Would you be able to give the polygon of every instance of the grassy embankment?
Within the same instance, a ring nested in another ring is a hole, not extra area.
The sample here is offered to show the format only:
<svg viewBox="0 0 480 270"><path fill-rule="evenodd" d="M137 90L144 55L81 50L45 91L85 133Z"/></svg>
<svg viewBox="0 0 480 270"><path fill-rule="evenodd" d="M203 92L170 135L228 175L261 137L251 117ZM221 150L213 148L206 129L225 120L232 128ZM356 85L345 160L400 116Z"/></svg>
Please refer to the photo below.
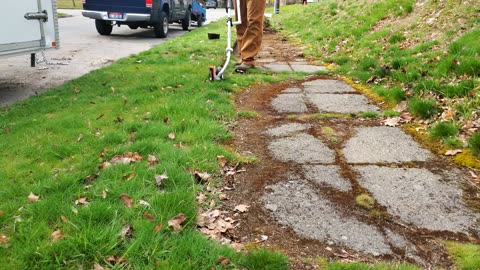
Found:
<svg viewBox="0 0 480 270"><path fill-rule="evenodd" d="M454 157L458 163L480 169L480 43L478 42L480 34L480 2L475 0L465 1L419 1L407 0L395 1L391 0L377 1L335 1L329 0L305 6L298 5L282 7L280 14L273 17L273 24L292 40L305 46L305 55L321 60L335 67L335 73L352 78L354 82L360 84L359 89L367 87L370 95L389 102L385 107L393 108L397 104L407 104L408 112L415 118L412 124L406 125L412 130L420 130L430 138L438 152L442 154L449 149L463 148L463 153ZM402 114L403 118L408 120L409 116Z"/></svg>
<svg viewBox="0 0 480 270"><path fill-rule="evenodd" d="M82 9L82 7L83 5L81 0L57 0L57 8L62 9Z"/></svg>

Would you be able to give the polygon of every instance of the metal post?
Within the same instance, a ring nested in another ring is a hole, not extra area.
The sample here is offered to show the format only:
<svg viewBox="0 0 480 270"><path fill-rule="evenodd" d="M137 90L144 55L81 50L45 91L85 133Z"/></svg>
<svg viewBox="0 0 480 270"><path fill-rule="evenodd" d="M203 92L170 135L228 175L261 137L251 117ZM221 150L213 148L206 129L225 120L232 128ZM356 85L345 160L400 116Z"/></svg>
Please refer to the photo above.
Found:
<svg viewBox="0 0 480 270"><path fill-rule="evenodd" d="M281 0L274 0L274 14L279 14L279 9L280 3L279 1Z"/></svg>
<svg viewBox="0 0 480 270"><path fill-rule="evenodd" d="M36 59L36 55L35 53L31 53L30 61L31 67L35 67Z"/></svg>

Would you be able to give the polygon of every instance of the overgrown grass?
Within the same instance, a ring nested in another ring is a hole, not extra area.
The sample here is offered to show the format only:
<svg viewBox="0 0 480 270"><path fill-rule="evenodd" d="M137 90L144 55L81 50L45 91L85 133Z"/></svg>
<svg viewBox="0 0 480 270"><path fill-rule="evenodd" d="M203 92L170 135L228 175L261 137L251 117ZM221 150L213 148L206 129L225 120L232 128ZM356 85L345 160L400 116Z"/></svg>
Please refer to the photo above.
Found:
<svg viewBox="0 0 480 270"><path fill-rule="evenodd" d="M480 246L472 244L465 244L453 242L447 242L445 246L456 262L458 269L467 270L475 270L480 268Z"/></svg>
<svg viewBox="0 0 480 270"><path fill-rule="evenodd" d="M195 230L196 206L195 195L205 187L195 182L192 171L218 172L217 155L223 155L230 159L243 159L224 149L221 144L233 137L224 124L234 120L236 113L231 101L233 92L252 83L285 80L297 75L261 73L239 75L227 72L223 81L213 82L208 81L208 65L222 63L225 40L211 41L206 38L207 31L224 31L223 22L203 27L142 53L120 60L109 67L97 70L48 92L0 109L0 233L2 237L0 259L3 269L50 269L73 268L93 269L94 264L112 268L111 256L126 259L114 268L143 269L232 269L241 264L250 265L262 270L273 262L267 258L275 258L277 266L285 268L288 260L281 255L266 250L241 254L208 240ZM127 152L136 152L144 158L140 161L100 168L102 163ZM181 231L177 232L168 226L168 220L182 212L187 218ZM169 177L157 188L155 177L166 172ZM231 263L225 266L218 263L219 256L230 258ZM149 167L147 160L149 155L156 157L159 163ZM60 240L52 239L52 233L60 230L63 236ZM125 194L132 199L132 207L125 206ZM29 201L29 193L39 196L38 201Z"/></svg>

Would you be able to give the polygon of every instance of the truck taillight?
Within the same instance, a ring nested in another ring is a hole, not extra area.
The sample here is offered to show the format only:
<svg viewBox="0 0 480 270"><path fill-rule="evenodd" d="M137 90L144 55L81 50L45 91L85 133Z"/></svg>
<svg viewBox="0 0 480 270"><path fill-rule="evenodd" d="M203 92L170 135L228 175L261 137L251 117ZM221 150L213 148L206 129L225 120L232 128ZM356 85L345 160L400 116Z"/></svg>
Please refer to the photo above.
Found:
<svg viewBox="0 0 480 270"><path fill-rule="evenodd" d="M151 8L152 6L152 0L145 0L146 7Z"/></svg>

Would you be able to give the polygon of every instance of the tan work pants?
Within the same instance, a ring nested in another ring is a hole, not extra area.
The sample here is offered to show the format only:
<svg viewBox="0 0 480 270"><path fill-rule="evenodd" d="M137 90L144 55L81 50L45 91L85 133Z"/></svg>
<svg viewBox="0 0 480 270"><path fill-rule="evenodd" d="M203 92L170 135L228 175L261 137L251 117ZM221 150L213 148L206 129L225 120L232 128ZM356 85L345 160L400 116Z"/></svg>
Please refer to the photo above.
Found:
<svg viewBox="0 0 480 270"><path fill-rule="evenodd" d="M241 59L246 62L253 61L255 56L259 52L261 45L263 34L263 23L266 4L266 0L240 0L240 7L234 7L241 11L242 22L240 25L236 25L237 35L237 48ZM237 1L233 0L235 6Z"/></svg>

